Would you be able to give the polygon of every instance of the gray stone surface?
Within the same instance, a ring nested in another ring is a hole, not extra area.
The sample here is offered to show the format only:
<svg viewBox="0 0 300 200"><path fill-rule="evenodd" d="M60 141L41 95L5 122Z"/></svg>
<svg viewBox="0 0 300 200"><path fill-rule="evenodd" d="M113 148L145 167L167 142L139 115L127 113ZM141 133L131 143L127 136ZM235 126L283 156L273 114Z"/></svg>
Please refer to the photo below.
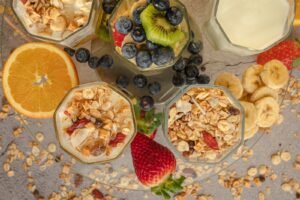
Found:
<svg viewBox="0 0 300 200"><path fill-rule="evenodd" d="M241 199L250 200L258 199L258 191L264 191L267 186L271 187L271 195L266 195L266 199L275 200L288 200L295 199L295 194L283 192L280 188L283 179L281 174L285 174L289 177L300 181L300 173L292 168L292 163L295 158L295 155L300 153L300 144L299 139L294 139L294 133L300 133L300 119L296 117L296 113L291 113L289 109L293 108L300 112L300 105L285 108L282 112L284 116L284 122L280 125L273 128L272 133L265 135L253 146L254 156L247 161L240 160L234 163L228 170L235 170L240 174L245 174L249 166L258 166L262 164L271 165L271 155L278 150L289 150L293 155L291 160L278 166L272 166L275 172L279 175L278 179L272 182L268 180L259 188L254 187L250 189L245 189ZM1 148L0 153L0 200L29 200L34 199L33 195L26 189L27 181L27 175L22 169L21 162L16 162L11 166L15 173L14 177L8 177L2 168L3 162L6 157L4 153L7 145L13 141L24 151L28 154L30 150L28 143L33 139L32 135L37 131L41 131L45 133L46 139L42 144L43 148L50 142L55 142L57 145L51 120L32 120L28 119L29 124L23 133L19 138L14 138L11 133L13 129L19 126L19 122L15 118L13 113L7 119L0 121L0 135L2 139L0 143ZM244 68L254 61L254 57L246 57L242 58L228 53L214 51L204 38L203 40L205 49L203 53L205 63L207 68L212 68L213 70L208 72L213 75L219 70L225 70L234 72L240 74ZM53 191L59 191L59 186L61 182L59 175L62 163L56 163L50 168L43 172L36 167L31 169L33 175L38 189L42 195L47 196ZM198 24L196 32L201 32L201 27L204 21L208 19L208 15L212 1L208 0L183 0L188 9L194 24ZM229 190L224 188L218 184L216 175L207 180L200 183L204 187L199 193L210 194L217 200L225 200L233 199ZM17 34L10 30L6 22L1 27L2 19L1 17L0 22L1 31L5 34L5 41L1 37L0 44L2 41L2 53L4 60L8 56L9 52L21 42ZM114 193L117 197L132 200L137 200L144 199L144 194L147 193L150 199L160 199L149 192L137 191L130 191L126 193ZM80 77L82 83L99 79L98 74L94 73L87 68L79 67L78 70L80 74L85 74ZM92 181L85 177L82 187L88 186ZM247 145L252 145L262 135L258 135L253 140L248 142ZM295 76L300 77L299 71L295 71ZM1 89L0 94L0 98L4 97ZM58 153L63 153L60 149ZM104 193L108 192L103 189ZM84 166L80 169L84 170Z"/></svg>

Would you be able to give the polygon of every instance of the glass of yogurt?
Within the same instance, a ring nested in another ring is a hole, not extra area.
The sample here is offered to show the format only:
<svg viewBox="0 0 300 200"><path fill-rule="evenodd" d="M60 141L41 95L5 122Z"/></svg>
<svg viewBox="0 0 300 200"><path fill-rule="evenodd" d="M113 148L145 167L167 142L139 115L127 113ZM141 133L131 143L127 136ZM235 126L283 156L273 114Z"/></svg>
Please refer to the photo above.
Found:
<svg viewBox="0 0 300 200"><path fill-rule="evenodd" d="M204 26L204 32L209 41L217 49L232 52L236 54L244 56L257 54L266 50L288 37L292 28L292 25L295 13L295 0L215 0L214 3L212 14L209 21Z"/></svg>
<svg viewBox="0 0 300 200"><path fill-rule="evenodd" d="M100 1L96 0L53 0L49 1L39 0L12 0L12 8L19 21L30 36L37 39L49 42L56 43L67 46L73 47L89 40L92 39L95 34L97 23L102 11L100 8Z"/></svg>
<svg viewBox="0 0 300 200"><path fill-rule="evenodd" d="M54 119L57 136L62 148L76 158L85 163L107 162L117 158L131 141L134 137L136 133L135 115L131 101L122 91L104 82L96 82L94 83L85 84L74 88L67 94L55 112Z"/></svg>

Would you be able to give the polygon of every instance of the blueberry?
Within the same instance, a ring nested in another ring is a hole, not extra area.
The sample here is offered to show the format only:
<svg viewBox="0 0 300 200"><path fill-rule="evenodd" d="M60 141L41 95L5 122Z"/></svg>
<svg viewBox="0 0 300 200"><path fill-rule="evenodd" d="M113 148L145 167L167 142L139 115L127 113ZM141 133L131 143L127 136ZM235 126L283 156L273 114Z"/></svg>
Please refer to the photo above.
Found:
<svg viewBox="0 0 300 200"><path fill-rule="evenodd" d="M148 86L149 93L152 95L154 95L160 92L161 91L161 87L160 83L159 83L155 81L155 82L150 83Z"/></svg>
<svg viewBox="0 0 300 200"><path fill-rule="evenodd" d="M93 69L96 69L99 65L99 58L95 56L93 56L89 58L88 63L89 67Z"/></svg>
<svg viewBox="0 0 300 200"><path fill-rule="evenodd" d="M131 36L134 41L138 42L142 42L146 40L146 35L144 30L142 26L137 26L135 27L134 27L131 33Z"/></svg>
<svg viewBox="0 0 300 200"><path fill-rule="evenodd" d="M170 7L170 3L169 0L152 0L152 3L155 8L160 11L165 11Z"/></svg>
<svg viewBox="0 0 300 200"><path fill-rule="evenodd" d="M146 40L146 45L147 49L152 50L156 49L160 46L148 40Z"/></svg>
<svg viewBox="0 0 300 200"><path fill-rule="evenodd" d="M197 67L193 65L188 65L185 69L185 73L187 80L195 79L198 74L199 74L199 71Z"/></svg>
<svg viewBox="0 0 300 200"><path fill-rule="evenodd" d="M129 78L127 76L121 75L116 79L116 84L123 88L126 88L129 84Z"/></svg>
<svg viewBox="0 0 300 200"><path fill-rule="evenodd" d="M180 57L178 61L172 66L173 70L178 71L183 71L186 66L188 62L188 59L186 58Z"/></svg>
<svg viewBox="0 0 300 200"><path fill-rule="evenodd" d="M128 17L122 16L118 18L115 25L117 32L124 34L128 34L131 30L133 26L133 24L131 20Z"/></svg>
<svg viewBox="0 0 300 200"><path fill-rule="evenodd" d="M185 81L185 77L183 73L177 73L173 76L172 81L173 85L177 87L184 85Z"/></svg>
<svg viewBox="0 0 300 200"><path fill-rule="evenodd" d="M146 76L145 76L141 74L138 74L133 77L133 82L136 87L140 88L144 88L147 84L148 81L147 80Z"/></svg>
<svg viewBox="0 0 300 200"><path fill-rule="evenodd" d="M167 10L166 17L170 24L171 24L175 26L181 23L183 19L183 14L181 10L177 7L172 7Z"/></svg>
<svg viewBox="0 0 300 200"><path fill-rule="evenodd" d="M84 63L88 61L90 57L90 53L88 49L84 48L80 48L76 50L75 55L76 60L81 63Z"/></svg>
<svg viewBox="0 0 300 200"><path fill-rule="evenodd" d="M154 99L150 96L143 96L140 98L140 102L139 103L142 110L146 111L150 111L154 106Z"/></svg>
<svg viewBox="0 0 300 200"><path fill-rule="evenodd" d="M112 57L108 55L106 55L102 56L99 60L99 64L98 62L99 66L106 68L110 68L113 64L113 60Z"/></svg>
<svg viewBox="0 0 300 200"><path fill-rule="evenodd" d="M130 59L135 57L137 53L137 49L135 44L133 43L127 43L123 45L122 48L122 54L126 59Z"/></svg>
<svg viewBox="0 0 300 200"><path fill-rule="evenodd" d="M202 56L198 54L193 54L189 57L188 64L190 65L194 65L198 66L202 64L203 60Z"/></svg>
<svg viewBox="0 0 300 200"><path fill-rule="evenodd" d="M194 78L192 79L186 79L186 84L189 85L197 84L197 80Z"/></svg>
<svg viewBox="0 0 300 200"><path fill-rule="evenodd" d="M164 65L168 63L174 59L174 53L172 48L168 47L161 47L159 48L154 50L153 52L152 59L155 64L159 66Z"/></svg>
<svg viewBox="0 0 300 200"><path fill-rule="evenodd" d="M188 51L193 54L197 54L202 50L203 46L201 42L199 41L200 42L191 41L188 46Z"/></svg>
<svg viewBox="0 0 300 200"><path fill-rule="evenodd" d="M200 74L202 75L198 75L196 78L198 84L208 84L210 81L210 77L206 75Z"/></svg>
<svg viewBox="0 0 300 200"><path fill-rule="evenodd" d="M75 50L71 48L67 47L65 47L64 50L68 55L73 56L74 56L75 52Z"/></svg>
<svg viewBox="0 0 300 200"><path fill-rule="evenodd" d="M141 12L146 8L144 7L138 7L138 8L134 10L132 14L133 16L133 20L135 24L140 25L142 24L140 17Z"/></svg>
<svg viewBox="0 0 300 200"><path fill-rule="evenodd" d="M146 68L150 67L150 66L152 63L151 55L150 52L143 50L142 50L138 52L136 57L136 61L137 65L138 66L142 68Z"/></svg>
<svg viewBox="0 0 300 200"><path fill-rule="evenodd" d="M116 6L117 2L112 0L113 1L107 2L103 2L102 5L103 11L108 14L111 14Z"/></svg>

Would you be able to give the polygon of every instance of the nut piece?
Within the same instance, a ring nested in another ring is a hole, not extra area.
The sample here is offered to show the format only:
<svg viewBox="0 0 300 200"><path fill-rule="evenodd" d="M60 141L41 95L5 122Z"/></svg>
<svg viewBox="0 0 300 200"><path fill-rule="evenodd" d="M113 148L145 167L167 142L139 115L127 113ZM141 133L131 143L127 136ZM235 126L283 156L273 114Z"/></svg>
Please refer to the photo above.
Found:
<svg viewBox="0 0 300 200"><path fill-rule="evenodd" d="M247 174L252 177L254 177L257 173L257 168L256 167L252 167L248 169Z"/></svg>
<svg viewBox="0 0 300 200"><path fill-rule="evenodd" d="M278 153L274 154L273 154L271 158L272 164L275 165L279 165L281 162L281 158L278 154Z"/></svg>
<svg viewBox="0 0 300 200"><path fill-rule="evenodd" d="M280 156L282 160L286 162L290 160L291 158L291 153L287 151L282 151L284 152L281 152Z"/></svg>

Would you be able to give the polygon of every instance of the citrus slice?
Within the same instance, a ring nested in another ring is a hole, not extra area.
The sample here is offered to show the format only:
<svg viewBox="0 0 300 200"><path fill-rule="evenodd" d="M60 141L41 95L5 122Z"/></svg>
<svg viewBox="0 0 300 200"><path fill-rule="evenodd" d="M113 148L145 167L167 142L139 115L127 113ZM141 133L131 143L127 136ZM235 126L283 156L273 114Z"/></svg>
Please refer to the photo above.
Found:
<svg viewBox="0 0 300 200"><path fill-rule="evenodd" d="M14 109L20 113L33 118L48 118L52 117L55 110L58 105L69 89L79 84L78 83L78 75L74 64L69 56L64 51L53 45L45 43L34 43L25 44L19 47L12 52L4 66L3 75L3 87L6 98Z"/></svg>
<svg viewBox="0 0 300 200"><path fill-rule="evenodd" d="M296 0L296 6L295 4L296 8L296 12L294 22L294 26L299 26L300 24L300 0Z"/></svg>

